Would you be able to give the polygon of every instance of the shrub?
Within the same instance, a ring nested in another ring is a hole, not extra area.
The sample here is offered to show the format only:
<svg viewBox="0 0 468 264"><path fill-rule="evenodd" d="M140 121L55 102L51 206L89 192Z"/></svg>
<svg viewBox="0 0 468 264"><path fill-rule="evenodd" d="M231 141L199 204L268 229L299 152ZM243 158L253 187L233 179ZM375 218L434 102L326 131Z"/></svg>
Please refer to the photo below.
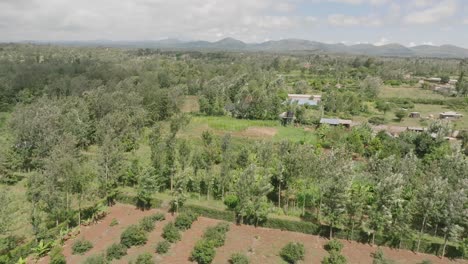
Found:
<svg viewBox="0 0 468 264"><path fill-rule="evenodd" d="M108 263L104 255L100 254L101 255L94 255L87 258L83 263L86 264L106 264Z"/></svg>
<svg viewBox="0 0 468 264"><path fill-rule="evenodd" d="M88 251L93 248L93 246L91 242L87 240L81 239L76 241L75 241L73 245L72 246L72 254L75 255L77 254L82 255Z"/></svg>
<svg viewBox="0 0 468 264"><path fill-rule="evenodd" d="M180 232L179 231L174 224L173 222L169 223L164 227L162 235L168 242L173 243L180 240L181 238Z"/></svg>
<svg viewBox="0 0 468 264"><path fill-rule="evenodd" d="M150 216L153 220L154 221L161 221L165 220L165 215L162 213L156 213Z"/></svg>
<svg viewBox="0 0 468 264"><path fill-rule="evenodd" d="M199 264L210 264L214 258L214 257L216 253L213 244L209 241L204 239L197 242L193 250L191 255L191 259Z"/></svg>
<svg viewBox="0 0 468 264"><path fill-rule="evenodd" d="M159 242L156 247L156 252L160 254L164 254L168 252L170 248L170 243L168 241L164 240L160 242Z"/></svg>
<svg viewBox="0 0 468 264"><path fill-rule="evenodd" d="M186 212L179 214L175 220L175 225L178 229L182 230L186 230L190 228L192 224L198 217L199 216L192 212Z"/></svg>
<svg viewBox="0 0 468 264"><path fill-rule="evenodd" d="M218 247L223 246L226 238L226 233L229 229L229 224L227 223L221 223L217 225L216 226L207 228L203 236L204 239L210 241L213 245L214 247Z"/></svg>
<svg viewBox="0 0 468 264"><path fill-rule="evenodd" d="M57 246L51 250L50 255L50 264L66 264L66 259L64 255L63 256L62 248L59 246Z"/></svg>
<svg viewBox="0 0 468 264"><path fill-rule="evenodd" d="M143 217L139 222L139 224L140 228L147 232L150 232L154 230L155 226L155 220L150 216L145 216L147 217Z"/></svg>
<svg viewBox="0 0 468 264"><path fill-rule="evenodd" d="M136 261L135 264L154 264L154 261L152 255L149 253L143 253L138 256Z"/></svg>
<svg viewBox="0 0 468 264"><path fill-rule="evenodd" d="M296 263L304 258L305 250L305 246L301 243L296 243L290 242L285 247L284 246L280 252L280 255L286 262L291 263Z"/></svg>
<svg viewBox="0 0 468 264"><path fill-rule="evenodd" d="M144 230L140 227L136 225L132 225L125 229L124 231L121 235L121 244L129 248L129 247L138 245L142 245L146 243L147 241L147 236Z"/></svg>
<svg viewBox="0 0 468 264"><path fill-rule="evenodd" d="M375 253L371 254L373 255L373 264L389 264L393 263L393 262L385 258L383 251L382 252L381 248L378 248Z"/></svg>
<svg viewBox="0 0 468 264"><path fill-rule="evenodd" d="M233 255L232 253L230 260L229 259L230 264L249 264L250 262L247 256L241 253L234 253Z"/></svg>
<svg viewBox="0 0 468 264"><path fill-rule="evenodd" d="M346 264L347 262L346 258L342 255L341 255L339 251L333 251L335 250L331 251L330 251L329 255L325 257L322 261L322 264Z"/></svg>
<svg viewBox="0 0 468 264"><path fill-rule="evenodd" d="M119 223L117 219L113 218L110 224L110 228L111 227L118 225Z"/></svg>
<svg viewBox="0 0 468 264"><path fill-rule="evenodd" d="M339 241L335 239L331 239L325 246L325 249L329 252L333 251L340 252L341 252L342 248L343 248L343 244Z"/></svg>
<svg viewBox="0 0 468 264"><path fill-rule="evenodd" d="M229 208L227 209L234 210L236 208L239 202L239 198L236 195L232 194L227 194L224 199L224 204Z"/></svg>
<svg viewBox="0 0 468 264"><path fill-rule="evenodd" d="M381 125L386 123L386 122L384 117L375 116L370 118L369 117L368 121L370 124L377 125Z"/></svg>
<svg viewBox="0 0 468 264"><path fill-rule="evenodd" d="M127 247L124 245L115 243L113 244L107 248L106 252L107 260L111 261L114 259L120 259L124 256L127 255Z"/></svg>

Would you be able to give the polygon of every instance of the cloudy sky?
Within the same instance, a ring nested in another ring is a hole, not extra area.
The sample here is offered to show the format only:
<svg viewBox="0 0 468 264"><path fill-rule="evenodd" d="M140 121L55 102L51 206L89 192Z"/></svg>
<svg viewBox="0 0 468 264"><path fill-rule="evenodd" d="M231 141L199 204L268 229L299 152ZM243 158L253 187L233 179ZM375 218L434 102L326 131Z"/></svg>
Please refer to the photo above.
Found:
<svg viewBox="0 0 468 264"><path fill-rule="evenodd" d="M468 48L468 0L463 0L0 0L0 42L28 40L44 40L48 41L67 40L157 40L167 38L178 38L186 40L217 40L226 37L232 37L248 42L257 42L288 38L299 38L327 42L351 44L358 43L371 43L379 45L396 42L409 46L424 44L454 44Z"/></svg>

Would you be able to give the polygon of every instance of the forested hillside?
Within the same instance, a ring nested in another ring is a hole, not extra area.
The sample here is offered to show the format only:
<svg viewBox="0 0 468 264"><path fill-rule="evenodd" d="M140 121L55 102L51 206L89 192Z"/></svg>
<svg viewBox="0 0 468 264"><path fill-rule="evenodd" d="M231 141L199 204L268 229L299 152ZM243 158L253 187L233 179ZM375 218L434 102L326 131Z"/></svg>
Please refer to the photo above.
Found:
<svg viewBox="0 0 468 264"><path fill-rule="evenodd" d="M154 200L167 200L172 211L179 212L189 205L234 214L236 223L281 228L332 238L336 237L455 258L468 257L468 81L468 61L455 59L389 58L319 55L284 55L253 53L203 52L166 52L148 49L80 48L53 46L1 44L0 52L0 263L13 263L33 253L41 258L57 244L49 243L73 228L97 219L103 204L111 206L127 197L143 210L156 206ZM441 78L441 82L455 80L454 93L446 94L433 91L429 82L419 82L431 77ZM288 101L288 94L318 94L322 99L318 106L304 105ZM325 117L353 120L350 128L319 123ZM439 112L455 111L464 115L459 120L438 119ZM282 126L278 116L285 112L294 112L294 120ZM395 126L405 128L398 136L376 126ZM289 219L288 226L274 225L269 219ZM420 113L424 117L413 119L408 117L411 111ZM415 126L423 128L419 133L408 128Z"/></svg>

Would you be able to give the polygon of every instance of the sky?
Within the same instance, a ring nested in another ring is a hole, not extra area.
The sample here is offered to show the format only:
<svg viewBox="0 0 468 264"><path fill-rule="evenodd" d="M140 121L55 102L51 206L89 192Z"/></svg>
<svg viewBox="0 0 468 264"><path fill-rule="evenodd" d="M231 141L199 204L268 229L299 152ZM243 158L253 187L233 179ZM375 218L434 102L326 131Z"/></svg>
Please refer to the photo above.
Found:
<svg viewBox="0 0 468 264"><path fill-rule="evenodd" d="M304 39L330 43L340 43L349 44L368 43L379 45L398 43L408 46L452 44L468 48L468 0L0 0L0 42L32 40L43 41L69 41L104 40L127 41L157 40L171 38L214 41L227 37L232 37L249 43L290 38Z"/></svg>

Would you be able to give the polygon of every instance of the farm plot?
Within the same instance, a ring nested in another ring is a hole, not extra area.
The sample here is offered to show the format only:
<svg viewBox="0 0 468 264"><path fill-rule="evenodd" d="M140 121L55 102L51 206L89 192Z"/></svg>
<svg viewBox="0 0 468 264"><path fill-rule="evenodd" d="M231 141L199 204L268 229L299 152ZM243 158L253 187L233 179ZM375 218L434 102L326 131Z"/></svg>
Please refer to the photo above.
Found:
<svg viewBox="0 0 468 264"><path fill-rule="evenodd" d="M233 253L241 253L247 256L252 264L259 263L283 263L279 254L280 250L289 242L299 242L305 246L304 260L299 263L319 263L328 254L323 246L330 240L323 238L305 234L266 228L258 228L251 226L230 224L224 245L216 249L216 253L213 263L227 264ZM121 234L128 226L136 224L144 217L152 215L161 211L155 210L141 211L130 205L117 204L111 208L108 215L97 224L84 227L78 237L65 242L63 251L68 263L81 263L90 256L102 253L113 243L119 243ZM203 235L207 228L215 226L223 221L201 217L192 223L190 228L181 231L181 239L173 243L166 254L155 253L156 245L163 240L162 235L164 225L175 221L175 217L167 212L164 221L156 222L155 229L148 234L148 240L146 244L129 248L126 255L119 260L115 260L111 263L128 263L134 261L141 253L150 253L156 263L168 263L172 264L187 263L193 263L190 258L192 251L198 240L203 239ZM460 260L451 260L431 255L414 253L410 251L382 248L385 256L399 264L411 264L420 263L424 260L429 260L432 264L455 263L468 263L468 261ZM342 253L347 259L349 263L372 263L372 255L378 248L355 242L341 241L344 245ZM74 242L80 239L85 239L93 243L93 248L82 255L73 255L71 249ZM38 263L49 263L48 257L41 259ZM118 219L118 224L111 226L114 219Z"/></svg>

